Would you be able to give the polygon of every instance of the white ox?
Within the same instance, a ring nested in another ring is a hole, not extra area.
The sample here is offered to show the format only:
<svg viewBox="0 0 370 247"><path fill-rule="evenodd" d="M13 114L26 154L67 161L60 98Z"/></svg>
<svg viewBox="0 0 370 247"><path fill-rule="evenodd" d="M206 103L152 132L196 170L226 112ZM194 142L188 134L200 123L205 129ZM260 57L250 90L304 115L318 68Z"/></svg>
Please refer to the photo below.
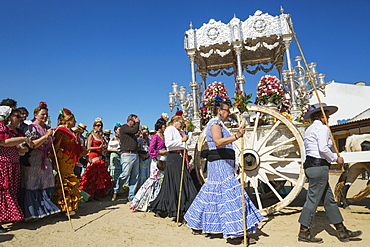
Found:
<svg viewBox="0 0 370 247"><path fill-rule="evenodd" d="M370 162L358 162L349 164L349 169L343 172L339 179L335 189L335 195L338 204L344 208L348 207L349 204L346 198L348 190L352 184L356 179L358 175L366 171L370 172ZM370 151L370 134L363 134L361 135L353 135L347 138L345 148L346 152ZM366 188L350 199L351 202L358 201L370 194L370 186L367 186Z"/></svg>

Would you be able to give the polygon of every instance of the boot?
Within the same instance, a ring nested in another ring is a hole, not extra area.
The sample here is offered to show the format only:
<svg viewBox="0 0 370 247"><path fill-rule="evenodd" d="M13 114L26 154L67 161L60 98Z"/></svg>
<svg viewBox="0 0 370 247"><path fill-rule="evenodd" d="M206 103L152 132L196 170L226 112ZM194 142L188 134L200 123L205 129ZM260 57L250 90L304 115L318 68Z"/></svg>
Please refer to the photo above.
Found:
<svg viewBox="0 0 370 247"><path fill-rule="evenodd" d="M337 235L338 239L342 242L348 242L350 238L354 238L360 236L362 233L362 231L357 231L353 232L349 230L345 227L343 223L339 223L334 225L337 231Z"/></svg>
<svg viewBox="0 0 370 247"><path fill-rule="evenodd" d="M302 225L301 224L300 231L298 237L298 241L302 242L313 243L323 243L323 239L321 238L316 238L313 236L312 235L309 228Z"/></svg>
<svg viewBox="0 0 370 247"><path fill-rule="evenodd" d="M348 200L346 198L348 191L350 187L350 185L346 184L348 185L345 185L342 189L342 194L341 199L342 205L340 205L344 208L350 209L349 206Z"/></svg>

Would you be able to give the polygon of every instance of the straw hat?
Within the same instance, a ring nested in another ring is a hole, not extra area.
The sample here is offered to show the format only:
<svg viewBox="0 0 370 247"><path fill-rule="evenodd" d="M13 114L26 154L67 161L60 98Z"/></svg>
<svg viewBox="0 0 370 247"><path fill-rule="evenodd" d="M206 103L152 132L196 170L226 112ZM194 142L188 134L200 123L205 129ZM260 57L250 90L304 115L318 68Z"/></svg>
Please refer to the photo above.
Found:
<svg viewBox="0 0 370 247"><path fill-rule="evenodd" d="M88 132L87 127L85 124L81 123L80 123L76 126L79 128L87 132Z"/></svg>
<svg viewBox="0 0 370 247"><path fill-rule="evenodd" d="M303 115L304 119L310 119L311 115L314 113L321 111L319 102L315 104L311 105L309 110ZM327 104L326 103L322 103L322 108L323 106L324 111L328 112L328 115L331 115L335 113L338 109L338 107L336 106L327 106Z"/></svg>
<svg viewBox="0 0 370 247"><path fill-rule="evenodd" d="M104 132L104 134L109 134L110 135L111 134L111 130L109 129L105 129Z"/></svg>

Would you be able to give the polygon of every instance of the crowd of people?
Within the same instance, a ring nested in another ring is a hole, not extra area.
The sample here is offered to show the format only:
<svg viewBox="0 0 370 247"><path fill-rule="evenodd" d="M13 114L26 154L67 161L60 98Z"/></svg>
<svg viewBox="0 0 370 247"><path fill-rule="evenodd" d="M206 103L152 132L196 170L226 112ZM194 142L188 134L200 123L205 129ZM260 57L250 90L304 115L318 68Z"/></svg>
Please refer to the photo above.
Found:
<svg viewBox="0 0 370 247"><path fill-rule="evenodd" d="M232 143L242 137L246 130L241 126L234 135L224 125L230 114L229 105L222 101L216 101L213 107L213 118L208 122L205 132L209 150L202 155L208 162L208 174L206 183L201 185L192 172L187 148L191 142L191 134L187 133L184 119L181 114L175 114L169 119L167 114L162 114L155 124L155 132L150 132L147 126L141 126L139 117L133 113L129 115L125 124L115 123L112 138L110 129L103 131L103 122L101 118L96 118L91 132L87 132L87 126L82 123L76 124L75 117L71 110L63 107L59 113L57 127L52 129L48 124L49 119L47 104L41 101L33 112L33 118L30 124L26 124L25 119L29 116L26 108L16 108L17 102L11 99L5 99L0 103L0 234L7 231L1 224L12 222L35 220L51 215L59 214L74 215L81 203L93 200L103 200L109 196L110 201L115 201L126 194L130 209L137 211L151 211L158 217L172 217L176 222L185 223L191 228L193 234L218 234L232 242L243 242L245 227L248 236L256 232L259 223L264 220L246 193L241 195L241 185L235 176L235 154ZM313 237L310 231L318 203L325 194L325 206L332 224L336 226L341 241L346 241L350 238L359 236L361 232L351 232L344 227L340 213L333 203L331 191L327 183L327 175L318 178L318 174L327 174L327 164L322 157L343 163L342 159L325 150L315 150L317 138L320 142L319 147L330 144L327 139L315 136L316 130L305 139L308 149L305 167L310 183L308 197L300 218L301 228L299 234L299 241L318 243L323 240ZM323 118L321 114L315 114L315 120ZM328 130L314 122L324 132ZM328 114L334 113L330 107ZM249 244L252 239L248 238Z"/></svg>

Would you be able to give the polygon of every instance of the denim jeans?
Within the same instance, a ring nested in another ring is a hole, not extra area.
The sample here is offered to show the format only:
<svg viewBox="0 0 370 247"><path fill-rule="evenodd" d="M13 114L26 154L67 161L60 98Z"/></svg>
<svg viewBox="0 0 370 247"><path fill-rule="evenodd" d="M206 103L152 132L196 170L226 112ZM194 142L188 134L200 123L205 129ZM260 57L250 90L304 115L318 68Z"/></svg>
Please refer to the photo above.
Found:
<svg viewBox="0 0 370 247"><path fill-rule="evenodd" d="M122 153L121 156L122 173L119 176L116 182L116 184L114 188L114 193L117 193L122 186L126 181L129 177L129 198L133 196L134 196L137 185L137 179L139 171L139 161L138 154L130 153Z"/></svg>

